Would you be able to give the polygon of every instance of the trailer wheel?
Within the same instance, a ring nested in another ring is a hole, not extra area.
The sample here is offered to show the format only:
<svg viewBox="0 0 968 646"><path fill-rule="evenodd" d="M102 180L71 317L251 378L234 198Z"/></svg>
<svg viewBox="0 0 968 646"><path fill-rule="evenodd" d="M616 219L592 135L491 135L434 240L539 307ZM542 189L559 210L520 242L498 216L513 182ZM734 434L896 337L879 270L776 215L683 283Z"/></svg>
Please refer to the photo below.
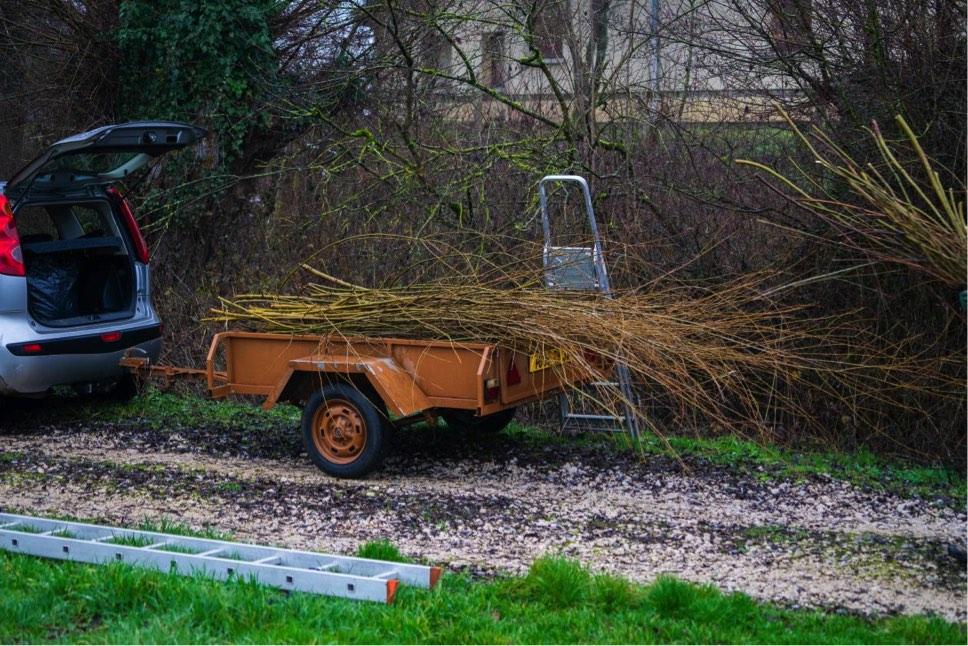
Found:
<svg viewBox="0 0 968 646"><path fill-rule="evenodd" d="M325 472L338 477L351 478L361 477L378 467L383 457L386 439L383 417L376 406L352 385L340 383L326 386L311 396L305 405L302 416L302 431L305 449L316 466Z"/></svg>
<svg viewBox="0 0 968 646"><path fill-rule="evenodd" d="M506 428L515 416L516 408L510 408L485 416L475 416L472 411L464 410L451 410L446 412L441 415L449 427L474 433L495 434Z"/></svg>

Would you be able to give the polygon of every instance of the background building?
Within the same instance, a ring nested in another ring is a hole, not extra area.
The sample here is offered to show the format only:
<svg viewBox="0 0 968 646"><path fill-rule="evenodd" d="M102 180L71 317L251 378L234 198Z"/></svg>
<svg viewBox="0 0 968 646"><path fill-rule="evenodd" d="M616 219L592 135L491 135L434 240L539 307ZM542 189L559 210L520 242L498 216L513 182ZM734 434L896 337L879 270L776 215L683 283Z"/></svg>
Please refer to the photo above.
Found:
<svg viewBox="0 0 968 646"><path fill-rule="evenodd" d="M795 100L800 88L778 68L775 74L763 74L763 65L775 60L803 57L811 42L811 7L808 0L770 2L675 0L542 0L507 4L492 0L455 0L445 5L424 2L388 3L370 9L378 55L386 59L409 58L407 67L428 78L436 100L442 99L457 118L506 118L540 115L557 121L565 115L593 116L598 121L640 120L644 115L690 122L755 121L770 118L774 99Z"/></svg>

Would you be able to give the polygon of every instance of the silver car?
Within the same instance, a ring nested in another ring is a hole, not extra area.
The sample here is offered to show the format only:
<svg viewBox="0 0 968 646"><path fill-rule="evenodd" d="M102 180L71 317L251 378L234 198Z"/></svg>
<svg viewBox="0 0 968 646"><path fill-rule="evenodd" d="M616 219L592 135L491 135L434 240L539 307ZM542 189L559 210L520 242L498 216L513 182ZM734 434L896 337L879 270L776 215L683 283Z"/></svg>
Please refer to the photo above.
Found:
<svg viewBox="0 0 968 646"><path fill-rule="evenodd" d="M4 184L0 182L0 395L41 396L55 386L70 385L81 391L109 390L124 398L134 393L133 382L117 363L131 347L155 360L161 348L161 322L150 301L149 251L127 202L113 185L164 153L191 145L204 135L204 130L185 124L166 122L138 122L103 127L58 141Z"/></svg>

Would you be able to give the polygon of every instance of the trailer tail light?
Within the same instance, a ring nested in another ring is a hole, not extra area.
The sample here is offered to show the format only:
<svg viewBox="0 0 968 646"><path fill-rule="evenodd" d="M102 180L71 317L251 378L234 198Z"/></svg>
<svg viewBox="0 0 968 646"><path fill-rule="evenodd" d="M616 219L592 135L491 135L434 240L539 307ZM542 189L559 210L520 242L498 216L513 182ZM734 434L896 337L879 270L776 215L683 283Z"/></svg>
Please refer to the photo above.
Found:
<svg viewBox="0 0 968 646"><path fill-rule="evenodd" d="M25 270L19 236L14 221L12 209L6 196L0 195L0 274L12 276L25 276Z"/></svg>
<svg viewBox="0 0 968 646"><path fill-rule="evenodd" d="M120 341L122 336L120 331L112 331L100 335L101 340L106 343L114 343Z"/></svg>
<svg viewBox="0 0 968 646"><path fill-rule="evenodd" d="M149 262L149 252L147 244L138 226L128 202L115 187L108 187L106 192L116 205L123 221L124 225L130 236L133 244L136 257L139 262L146 264Z"/></svg>
<svg viewBox="0 0 968 646"><path fill-rule="evenodd" d="M500 387L498 379L489 379L485 381L484 397L485 401L494 401L500 396Z"/></svg>

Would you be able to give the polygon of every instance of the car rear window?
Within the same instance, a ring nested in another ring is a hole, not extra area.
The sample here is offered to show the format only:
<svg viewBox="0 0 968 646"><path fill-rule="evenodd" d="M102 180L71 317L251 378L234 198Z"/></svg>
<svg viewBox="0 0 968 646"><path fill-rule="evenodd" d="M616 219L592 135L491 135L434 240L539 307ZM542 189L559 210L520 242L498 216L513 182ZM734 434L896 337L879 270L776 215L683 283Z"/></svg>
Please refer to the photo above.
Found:
<svg viewBox="0 0 968 646"><path fill-rule="evenodd" d="M110 172L134 158L140 152L123 152L111 153L99 152L94 154L77 153L64 155L50 161L40 170L41 174L63 171L69 171L81 175L96 175Z"/></svg>

